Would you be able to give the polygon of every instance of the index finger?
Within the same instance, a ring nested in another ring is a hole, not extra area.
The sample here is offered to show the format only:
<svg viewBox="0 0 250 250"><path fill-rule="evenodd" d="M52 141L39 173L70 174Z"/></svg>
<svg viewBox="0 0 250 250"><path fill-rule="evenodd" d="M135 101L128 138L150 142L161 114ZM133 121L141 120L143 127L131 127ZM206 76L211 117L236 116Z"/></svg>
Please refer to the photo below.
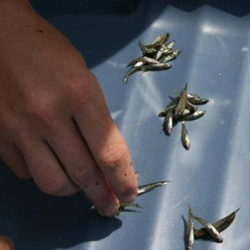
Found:
<svg viewBox="0 0 250 250"><path fill-rule="evenodd" d="M137 179L132 165L128 148L126 143L113 120L109 112L103 95L100 87L95 78L87 90L88 93L83 93L90 95L87 99L81 98L81 95L72 101L75 105L72 109L74 118L94 158L119 200L123 202L131 202L137 197L137 186L138 188Z"/></svg>

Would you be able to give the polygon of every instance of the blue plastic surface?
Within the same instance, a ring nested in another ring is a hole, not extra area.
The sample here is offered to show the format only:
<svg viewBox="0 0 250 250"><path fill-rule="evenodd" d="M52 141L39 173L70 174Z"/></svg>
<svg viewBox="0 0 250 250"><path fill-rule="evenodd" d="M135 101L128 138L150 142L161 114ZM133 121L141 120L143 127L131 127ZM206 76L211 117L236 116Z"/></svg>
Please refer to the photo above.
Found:
<svg viewBox="0 0 250 250"><path fill-rule="evenodd" d="M17 250L57 250L61 249L82 250L160 250L167 249L180 250L184 249L184 222L182 216L187 217L187 202L191 205L195 214L211 221L218 219L241 207L234 224L222 233L224 240L223 244L199 241L195 243L195 249L244 250L250 249L250 218L249 214L250 200L250 114L250 56L249 52L250 26L249 5L248 1L207 1L205 5L200 1L193 1L189 4L185 1L155 1L141 1L135 12L129 14L101 13L93 11L85 15L88 9L85 1L75 1L71 10L67 7L71 1L63 1L66 5L55 4L49 10L41 7L41 1L34 1L37 10L66 35L80 51L99 80L106 97L111 112L129 146L135 168L140 174L140 184L162 180L172 180L171 184L166 187L159 188L137 199L138 203L145 207L141 212L123 212L119 218L110 220L99 217L82 194L69 198L57 198L47 196L38 191L32 181L27 182L21 181L14 177L4 165L0 165L0 234L8 235L14 240ZM173 88L181 89L188 81L188 91L208 98L213 101L204 107L207 111L204 118L187 124L191 143L189 153L183 149L180 142L180 126L176 126L170 138L161 133L162 119L157 116L168 101L168 95L173 95ZM138 73L132 75L127 85L122 83L122 79L127 69L124 65L141 54L137 44L139 39L148 44L157 36L167 31L171 33L171 38L177 41L176 47L183 52L173 63L173 67L166 71L142 74ZM83 4L84 12L79 11Z"/></svg>

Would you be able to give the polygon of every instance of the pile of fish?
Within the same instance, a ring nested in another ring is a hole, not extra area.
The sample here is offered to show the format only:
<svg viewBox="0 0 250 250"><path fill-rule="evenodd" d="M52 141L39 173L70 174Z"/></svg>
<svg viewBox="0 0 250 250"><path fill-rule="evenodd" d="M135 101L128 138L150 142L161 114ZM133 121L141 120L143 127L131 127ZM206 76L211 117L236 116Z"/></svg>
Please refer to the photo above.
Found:
<svg viewBox="0 0 250 250"><path fill-rule="evenodd" d="M176 58L180 55L181 51L179 50L175 50L174 47L176 42L172 41L168 42L169 37L170 35L168 32L157 37L151 44L146 45L142 44L139 40L139 46L142 52L142 56L133 60L129 63L128 63L127 67L131 67L124 77L124 83L128 82L129 76L138 71L148 72L149 71L165 70L170 68L173 66L167 62L171 61Z"/></svg>
<svg viewBox="0 0 250 250"><path fill-rule="evenodd" d="M210 101L195 94L191 94L187 93L187 84L185 84L181 92L182 93L177 93L177 97L169 97L170 101L163 111L159 113L158 117L164 117L163 130L166 135L170 136L174 126L181 122L182 126L181 135L181 140L183 147L189 151L190 145L186 123L186 122L198 119L204 116L207 110L198 110L197 106L206 104ZM143 44L139 41L139 46L142 52L142 56L135 59L128 63L127 67L131 67L124 77L124 83L126 83L132 74L139 71L146 72L150 71L165 70L170 68L173 66L168 62L175 59L181 54L181 50L174 49L176 41L168 41L170 35L168 32L157 37L152 43L147 45ZM222 243L223 239L220 233L229 227L233 222L240 208L223 218L212 223L209 222L204 219L194 215L189 204L188 207L188 218L186 232L186 250L193 250L194 243L197 239L214 241L218 243ZM138 195L144 194L160 186L163 186L169 183L169 181L162 181L140 186L138 188ZM117 216L128 207L139 208L144 208L136 203L121 203L116 215ZM200 230L194 227L194 221L197 221L201 226Z"/></svg>
<svg viewBox="0 0 250 250"><path fill-rule="evenodd" d="M181 140L183 147L188 151L190 147L190 143L188 133L185 121L192 121L200 118L205 115L206 111L204 110L200 110L194 105L203 105L209 102L209 100L194 94L187 94L187 84L185 84L182 93L178 94L176 98L170 97L171 101L165 108L164 110L159 113L158 117L165 117L163 124L163 130L166 135L169 136L171 135L173 127L179 122L182 122Z"/></svg>
<svg viewBox="0 0 250 250"><path fill-rule="evenodd" d="M212 240L218 243L222 243L223 239L220 233L230 226L234 220L237 212L238 212L240 208L230 214L224 218L221 219L213 223L210 223L203 219L194 215L193 214L191 209L189 205L188 206L188 218L186 234L186 249L188 250L192 250L193 248L194 243L195 239L210 240ZM196 220L203 228L199 229L195 229L194 227L193 220Z"/></svg>
<svg viewBox="0 0 250 250"><path fill-rule="evenodd" d="M158 187L163 186L171 182L167 181L160 181L158 182L150 183L145 185L139 186L138 189L138 196L146 193L149 192ZM140 208L144 208L138 204L134 203L125 203L121 202L117 212L115 216L120 216L118 215L128 207Z"/></svg>

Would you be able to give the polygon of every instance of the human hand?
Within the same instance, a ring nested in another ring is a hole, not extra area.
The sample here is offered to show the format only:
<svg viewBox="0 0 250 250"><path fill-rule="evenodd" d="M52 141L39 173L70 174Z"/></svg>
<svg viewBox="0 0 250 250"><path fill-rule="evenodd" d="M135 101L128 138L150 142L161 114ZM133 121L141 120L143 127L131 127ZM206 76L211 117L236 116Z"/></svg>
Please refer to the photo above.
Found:
<svg viewBox="0 0 250 250"><path fill-rule="evenodd" d="M14 250L14 245L12 241L9 237L1 235L0 236L0 250Z"/></svg>
<svg viewBox="0 0 250 250"><path fill-rule="evenodd" d="M64 36L37 14L26 1L21 1L17 5L15 0L11 11L5 6L6 11L0 14L1 31L0 36L0 135L0 156L14 173L21 178L33 178L38 187L45 193L60 196L69 196L81 190L85 192L102 216L114 216L118 206L118 199L124 202L131 202L135 199L137 192L137 182L127 146L117 127L110 116L103 94L96 78L88 69L82 57L73 47ZM7 13L6 17L12 22L5 22L4 13ZM16 7L16 12L12 11Z"/></svg>

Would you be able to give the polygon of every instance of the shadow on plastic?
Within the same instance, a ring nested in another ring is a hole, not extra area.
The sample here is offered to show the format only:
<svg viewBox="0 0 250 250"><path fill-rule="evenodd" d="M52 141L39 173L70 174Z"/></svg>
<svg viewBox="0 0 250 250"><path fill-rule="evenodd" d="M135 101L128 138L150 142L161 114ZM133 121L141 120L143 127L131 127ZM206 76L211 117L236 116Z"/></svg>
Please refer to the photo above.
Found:
<svg viewBox="0 0 250 250"><path fill-rule="evenodd" d="M96 241L103 239L122 226L122 222L118 219L109 219L100 217L95 210L91 209L91 205L82 193L72 197L64 198L60 198L43 194L36 187L32 181L23 181L16 178L7 168L3 163L0 163L0 198L1 202L0 211L0 235L6 235L10 237L15 244L16 249L25 250L33 249L40 250L52 250L60 248L70 248L85 242Z"/></svg>

